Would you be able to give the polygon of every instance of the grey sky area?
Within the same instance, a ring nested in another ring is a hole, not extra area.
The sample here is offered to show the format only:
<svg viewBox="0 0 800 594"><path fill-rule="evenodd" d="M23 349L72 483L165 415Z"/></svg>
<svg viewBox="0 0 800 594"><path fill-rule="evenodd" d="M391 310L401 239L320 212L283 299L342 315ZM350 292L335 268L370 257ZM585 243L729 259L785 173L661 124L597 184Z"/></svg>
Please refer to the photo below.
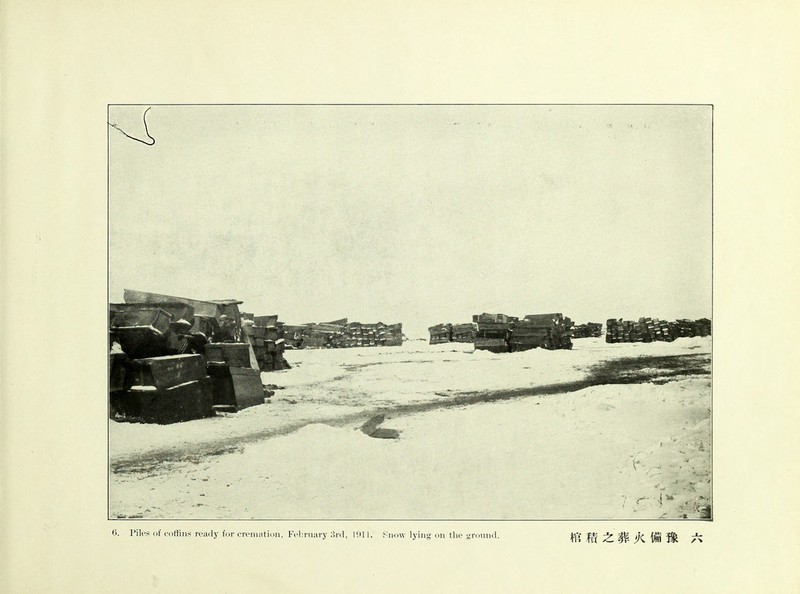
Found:
<svg viewBox="0 0 800 594"><path fill-rule="evenodd" d="M278 313L286 323L321 322L343 317L362 322L403 322L408 335L423 336L433 323L471 321L471 314L487 311L519 315L560 311L577 322L648 316L670 319L711 316L711 107L674 106L153 106L146 118L154 146L138 143L109 127L110 239L110 301L121 301L124 287L202 299L235 297L244 301L243 309L258 314ZM108 119L131 135L146 139L141 117L145 107L111 106Z"/></svg>

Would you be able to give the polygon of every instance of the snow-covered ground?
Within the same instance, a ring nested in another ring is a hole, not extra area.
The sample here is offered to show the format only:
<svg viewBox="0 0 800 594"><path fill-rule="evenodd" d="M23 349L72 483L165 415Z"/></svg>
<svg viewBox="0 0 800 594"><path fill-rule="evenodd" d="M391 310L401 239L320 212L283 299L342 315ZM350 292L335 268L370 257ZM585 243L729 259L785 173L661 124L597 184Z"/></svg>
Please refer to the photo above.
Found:
<svg viewBox="0 0 800 594"><path fill-rule="evenodd" d="M264 383L282 386L268 404L213 418L166 426L110 423L111 515L117 517L189 518L430 518L532 519L707 517L710 510L710 411L709 338L661 343L607 344L601 339L576 339L573 351L531 351L507 354L475 353L469 344L430 345L412 340L401 347L291 351L286 354L294 369L261 375ZM374 412L386 413L385 427L400 430L400 439L373 439L356 430ZM639 374L648 377L644 383L607 383L609 368L635 357ZM600 386L596 366L608 364Z"/></svg>

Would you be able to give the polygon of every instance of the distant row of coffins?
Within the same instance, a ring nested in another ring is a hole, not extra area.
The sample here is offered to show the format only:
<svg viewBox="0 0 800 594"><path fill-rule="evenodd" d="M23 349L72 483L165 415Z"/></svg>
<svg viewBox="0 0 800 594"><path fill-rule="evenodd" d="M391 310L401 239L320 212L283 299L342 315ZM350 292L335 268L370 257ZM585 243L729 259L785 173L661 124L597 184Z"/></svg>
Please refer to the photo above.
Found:
<svg viewBox="0 0 800 594"><path fill-rule="evenodd" d="M471 343L475 340L477 333L477 324L468 323L460 324L448 324L439 324L429 328L430 336L430 344L440 344L454 342L464 342Z"/></svg>
<svg viewBox="0 0 800 594"><path fill-rule="evenodd" d="M574 325L572 329L572 338L585 338L600 337L602 334L602 330L603 326L602 323L597 323L589 322L589 323Z"/></svg>
<svg viewBox="0 0 800 594"><path fill-rule="evenodd" d="M572 349L572 339L602 336L603 324L594 322L576 325L568 318L559 313L549 314L530 314L521 319L503 314L474 314L472 324L439 324L429 327L430 338L429 343L433 345L454 342L473 342L476 349L498 352L513 352L538 348L551 349ZM695 320L682 319L670 322L644 316L637 321L627 321L620 319L607 319L605 339L608 343L670 341L680 337L709 336L711 332L711 321L706 318Z"/></svg>
<svg viewBox="0 0 800 594"><path fill-rule="evenodd" d="M546 314L531 314L522 318L501 314L482 313L474 315L472 324L439 324L429 328L430 344L440 344L450 342L473 342L477 350L487 350L493 352L515 352L538 348L550 349L572 349L571 335L572 321L560 313Z"/></svg>
<svg viewBox="0 0 800 594"><path fill-rule="evenodd" d="M371 323L348 322L347 318L337 320L323 323L311 323L302 325L286 326L284 332L287 344L292 348L344 348L390 346L399 346L403 343L402 323L386 324L381 322Z"/></svg>
<svg viewBox="0 0 800 594"><path fill-rule="evenodd" d="M672 342L677 338L684 337L707 336L711 335L711 319L703 318L695 320L681 319L671 322L654 318L642 317L637 321L617 319L608 319L606 325L606 343L633 342L653 342L657 341Z"/></svg>

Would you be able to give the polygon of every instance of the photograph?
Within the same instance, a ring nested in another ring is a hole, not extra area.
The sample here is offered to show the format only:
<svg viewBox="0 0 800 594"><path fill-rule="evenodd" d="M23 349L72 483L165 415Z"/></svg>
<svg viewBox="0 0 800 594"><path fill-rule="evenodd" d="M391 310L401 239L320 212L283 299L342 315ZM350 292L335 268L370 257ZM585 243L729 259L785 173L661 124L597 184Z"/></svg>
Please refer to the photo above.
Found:
<svg viewBox="0 0 800 594"><path fill-rule="evenodd" d="M713 520L712 329L714 110L712 104L232 104L111 104L107 105L108 520L457 520L462 521Z"/></svg>

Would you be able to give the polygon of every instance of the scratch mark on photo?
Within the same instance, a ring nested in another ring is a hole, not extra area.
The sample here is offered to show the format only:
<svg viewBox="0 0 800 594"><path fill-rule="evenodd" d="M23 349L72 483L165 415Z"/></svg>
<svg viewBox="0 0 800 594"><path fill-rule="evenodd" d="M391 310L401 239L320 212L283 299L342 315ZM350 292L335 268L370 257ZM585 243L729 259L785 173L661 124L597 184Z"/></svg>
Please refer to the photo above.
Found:
<svg viewBox="0 0 800 594"><path fill-rule="evenodd" d="M125 136L130 139L141 143L149 146L153 146L156 142L155 138L150 135L147 123L146 116L151 107L149 107L143 112L142 116L145 132L149 140L144 140L131 135L126 132L115 123L108 122L108 125L117 130Z"/></svg>

